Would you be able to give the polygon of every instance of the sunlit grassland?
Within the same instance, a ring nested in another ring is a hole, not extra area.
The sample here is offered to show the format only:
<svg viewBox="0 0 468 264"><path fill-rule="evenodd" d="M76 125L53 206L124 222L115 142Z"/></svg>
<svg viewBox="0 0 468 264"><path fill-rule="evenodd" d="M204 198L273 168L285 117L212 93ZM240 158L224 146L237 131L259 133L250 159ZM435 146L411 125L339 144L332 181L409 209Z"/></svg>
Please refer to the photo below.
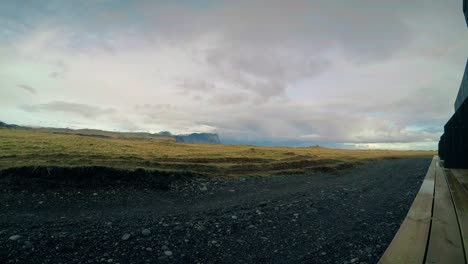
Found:
<svg viewBox="0 0 468 264"><path fill-rule="evenodd" d="M25 166L104 166L127 169L143 168L152 169L178 171L182 170L221 176L238 175L265 175L281 173L301 173L309 171L331 171L348 168L361 163L374 159L395 158L417 156L431 156L436 153L432 151L397 151L375 150L344 150L315 147L263 147L240 145L220 145L180 143L164 140L142 139L101 138L68 134L62 134L31 130L11 129L0 128L0 169Z"/></svg>

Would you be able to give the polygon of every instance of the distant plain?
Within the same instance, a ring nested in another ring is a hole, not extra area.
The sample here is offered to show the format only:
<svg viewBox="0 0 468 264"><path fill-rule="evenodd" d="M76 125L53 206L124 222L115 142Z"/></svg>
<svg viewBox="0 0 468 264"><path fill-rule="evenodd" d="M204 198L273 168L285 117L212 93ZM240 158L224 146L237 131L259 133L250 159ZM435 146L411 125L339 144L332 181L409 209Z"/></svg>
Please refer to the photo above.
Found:
<svg viewBox="0 0 468 264"><path fill-rule="evenodd" d="M357 150L330 149L316 146L310 147L265 147L245 145L203 144L182 143L175 142L169 137L149 137L145 134L131 133L114 133L110 132L104 136L93 134L52 132L45 130L0 128L0 169L30 166L50 166L69 167L98 166L122 169L134 169L141 168L149 170L174 171L188 171L209 176L262 175L283 174L297 174L316 171L331 172L353 167L371 160L395 158L430 156L435 155L434 151Z"/></svg>

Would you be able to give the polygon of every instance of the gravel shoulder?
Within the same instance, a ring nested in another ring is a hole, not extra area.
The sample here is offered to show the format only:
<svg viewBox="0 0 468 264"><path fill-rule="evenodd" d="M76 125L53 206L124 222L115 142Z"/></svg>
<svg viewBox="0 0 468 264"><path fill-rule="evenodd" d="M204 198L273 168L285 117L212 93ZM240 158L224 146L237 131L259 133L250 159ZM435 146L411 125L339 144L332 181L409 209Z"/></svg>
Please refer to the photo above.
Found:
<svg viewBox="0 0 468 264"><path fill-rule="evenodd" d="M39 191L31 187L23 190L3 188L0 194L0 263L376 263L395 234L414 198L427 171L431 158L406 158L373 161L352 169L333 174L321 173L314 174L230 179L200 178L174 183L169 191L162 191L130 187L83 189L74 188Z"/></svg>

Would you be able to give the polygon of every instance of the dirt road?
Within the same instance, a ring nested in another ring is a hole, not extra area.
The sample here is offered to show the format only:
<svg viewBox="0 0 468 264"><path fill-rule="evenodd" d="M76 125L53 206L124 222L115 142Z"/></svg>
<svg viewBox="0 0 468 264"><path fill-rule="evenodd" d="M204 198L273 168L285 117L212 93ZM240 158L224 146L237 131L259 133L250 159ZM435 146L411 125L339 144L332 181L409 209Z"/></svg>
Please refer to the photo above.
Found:
<svg viewBox="0 0 468 264"><path fill-rule="evenodd" d="M173 185L170 191L159 191L141 188L116 187L92 189L72 189L39 191L33 187L22 190L3 188L0 194L0 263L375 263L390 242L404 217L419 188L430 162L431 158L408 158L376 161L336 174L319 173L310 175L276 176L266 178L222 179L195 179Z"/></svg>

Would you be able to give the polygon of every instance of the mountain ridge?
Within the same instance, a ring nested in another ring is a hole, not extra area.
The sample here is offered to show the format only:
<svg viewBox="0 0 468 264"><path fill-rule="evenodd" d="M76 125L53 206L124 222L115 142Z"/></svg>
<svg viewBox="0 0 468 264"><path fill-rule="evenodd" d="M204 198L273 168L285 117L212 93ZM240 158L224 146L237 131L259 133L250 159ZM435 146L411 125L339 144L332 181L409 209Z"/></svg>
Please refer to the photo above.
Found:
<svg viewBox="0 0 468 264"><path fill-rule="evenodd" d="M22 126L14 124L10 124L0 121L0 128L15 129L21 129L34 130L59 134L72 134L80 136L96 137L101 138L112 138L135 139L151 139L165 141L172 141L184 143L195 143L218 144L222 144L217 133L195 133L176 135L173 134L168 131L163 131L155 133L145 132L129 132L109 131L97 129L77 129L65 128L43 127L36 127Z"/></svg>

